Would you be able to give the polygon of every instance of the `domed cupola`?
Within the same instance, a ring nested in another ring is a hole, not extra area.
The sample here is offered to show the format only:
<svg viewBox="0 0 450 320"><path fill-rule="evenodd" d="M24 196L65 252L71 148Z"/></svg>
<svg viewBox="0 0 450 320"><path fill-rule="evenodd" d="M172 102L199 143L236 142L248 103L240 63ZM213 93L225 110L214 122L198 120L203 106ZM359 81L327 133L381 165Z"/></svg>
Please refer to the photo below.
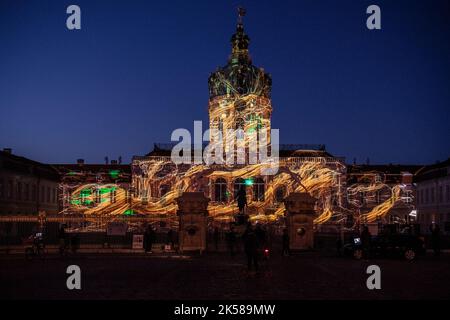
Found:
<svg viewBox="0 0 450 320"><path fill-rule="evenodd" d="M271 88L271 76L262 69L253 65L248 50L250 39L244 30L242 19L245 14L245 10L239 7L239 16L235 34L233 34L231 38L232 52L228 60L228 64L211 74L208 82L210 99L220 96L231 96L253 94L265 97L270 98Z"/></svg>

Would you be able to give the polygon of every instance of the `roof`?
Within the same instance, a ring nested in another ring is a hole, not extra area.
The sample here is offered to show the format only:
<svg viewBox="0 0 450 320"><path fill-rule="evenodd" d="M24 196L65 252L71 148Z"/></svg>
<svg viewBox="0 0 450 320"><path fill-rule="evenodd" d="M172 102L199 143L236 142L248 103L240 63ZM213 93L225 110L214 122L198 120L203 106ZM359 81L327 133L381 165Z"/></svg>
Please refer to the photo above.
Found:
<svg viewBox="0 0 450 320"><path fill-rule="evenodd" d="M124 172L131 173L131 169L129 164L53 164L52 166L57 170L62 173L72 171L87 172L98 173L103 172L107 172L111 170L120 170Z"/></svg>
<svg viewBox="0 0 450 320"><path fill-rule="evenodd" d="M354 164L352 165L347 165L347 174L362 174L373 173L396 174L400 174L406 172L414 174L424 166L422 165L405 165L399 164L377 165Z"/></svg>
<svg viewBox="0 0 450 320"><path fill-rule="evenodd" d="M279 156L282 157L334 157L325 150L325 145L321 144L280 144ZM155 143L152 151L145 155L148 157L157 156L171 156L171 149L178 143ZM207 142L202 145L202 151L207 146ZM194 151L194 146L191 146L192 154Z"/></svg>
<svg viewBox="0 0 450 320"><path fill-rule="evenodd" d="M127 182L131 181L131 166L123 164L54 164L53 166L60 174L64 181L74 181L86 183L90 183L97 182L100 174L102 182L114 183L115 182Z"/></svg>
<svg viewBox="0 0 450 320"><path fill-rule="evenodd" d="M425 166L419 170L414 178L414 182L419 182L429 180L445 177L450 175L450 158L446 159L448 160L431 165Z"/></svg>
<svg viewBox="0 0 450 320"><path fill-rule="evenodd" d="M37 176L51 180L59 180L59 175L57 171L50 165L41 163L27 158L15 155L4 151L0 151L0 168L4 170L15 172L20 174L29 175L33 175Z"/></svg>
<svg viewBox="0 0 450 320"><path fill-rule="evenodd" d="M387 165L347 165L347 183L350 184L357 183L372 182L371 177L377 176L381 179L380 181L386 184L397 184L402 183L406 180L403 180L403 174L408 173L413 175L424 166L420 165L410 165L392 164ZM369 178L369 180L365 179Z"/></svg>
<svg viewBox="0 0 450 320"><path fill-rule="evenodd" d="M279 152L279 157L335 157L332 155L324 150L305 150L307 149L292 150L280 149Z"/></svg>

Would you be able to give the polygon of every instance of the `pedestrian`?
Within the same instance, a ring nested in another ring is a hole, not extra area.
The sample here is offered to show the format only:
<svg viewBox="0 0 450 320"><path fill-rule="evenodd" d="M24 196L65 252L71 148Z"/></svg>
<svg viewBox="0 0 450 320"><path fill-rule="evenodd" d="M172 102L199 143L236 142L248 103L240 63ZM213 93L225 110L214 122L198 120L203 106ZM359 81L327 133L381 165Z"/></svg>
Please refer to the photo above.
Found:
<svg viewBox="0 0 450 320"><path fill-rule="evenodd" d="M430 225L431 236L431 240L432 248L434 252L434 254L437 258L440 254L440 229L438 224L432 223L431 227Z"/></svg>
<svg viewBox="0 0 450 320"><path fill-rule="evenodd" d="M245 208L247 205L247 198L245 188L242 186L241 186L238 192L236 197L240 215L244 215L245 213Z"/></svg>
<svg viewBox="0 0 450 320"><path fill-rule="evenodd" d="M173 248L174 250L174 236L172 228L171 230L170 228L167 234L167 244L169 244L172 250Z"/></svg>
<svg viewBox="0 0 450 320"><path fill-rule="evenodd" d="M257 223L256 225L255 232L257 239L257 243L259 248L267 247L267 234L266 232L260 223Z"/></svg>
<svg viewBox="0 0 450 320"><path fill-rule="evenodd" d="M64 224L63 223L60 227L58 234L59 244L59 251L60 255L64 255L66 252L67 243L66 238L66 230L65 232L66 225Z"/></svg>
<svg viewBox="0 0 450 320"><path fill-rule="evenodd" d="M217 250L218 252L219 236L219 228L217 227L215 227L213 231L213 239L216 252Z"/></svg>
<svg viewBox="0 0 450 320"><path fill-rule="evenodd" d="M236 235L233 225L230 225L230 229L227 233L227 243L229 252L232 257L235 255L235 251Z"/></svg>
<svg viewBox="0 0 450 320"><path fill-rule="evenodd" d="M150 225L149 224L144 234L144 247L145 253L152 253L152 246L154 238L154 231L152 226Z"/></svg>
<svg viewBox="0 0 450 320"><path fill-rule="evenodd" d="M257 237L253 228L250 222L248 222L247 225L246 229L243 235L244 243L244 247L247 258L247 268L249 272L252 270L253 265L256 272L258 271L258 256L257 252L258 248Z"/></svg>
<svg viewBox="0 0 450 320"><path fill-rule="evenodd" d="M289 240L289 236L287 228L285 228L283 229L282 240L282 255L284 256L288 256L290 255Z"/></svg>

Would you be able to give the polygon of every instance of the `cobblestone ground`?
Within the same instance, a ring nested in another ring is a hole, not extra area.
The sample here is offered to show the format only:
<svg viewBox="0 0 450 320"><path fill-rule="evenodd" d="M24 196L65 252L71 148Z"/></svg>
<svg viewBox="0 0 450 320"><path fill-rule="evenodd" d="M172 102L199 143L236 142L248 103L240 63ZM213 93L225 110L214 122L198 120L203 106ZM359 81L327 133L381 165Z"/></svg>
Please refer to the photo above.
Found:
<svg viewBox="0 0 450 320"><path fill-rule="evenodd" d="M226 254L208 254L201 256L159 255L114 255L100 254L82 255L63 258L49 256L45 261L37 260L27 261L21 255L0 257L0 298L7 299L424 299L448 299L450 292L448 285L450 281L450 256L446 255L436 258L428 256L413 262L399 260L383 259L367 261L358 261L317 252L309 252L290 257L273 256L270 260L269 271L257 276L247 276L244 254L232 258ZM72 264L79 265L82 271L82 290L67 290L66 285L66 267ZM371 264L378 264L381 269L381 290L367 290L366 285L366 267Z"/></svg>

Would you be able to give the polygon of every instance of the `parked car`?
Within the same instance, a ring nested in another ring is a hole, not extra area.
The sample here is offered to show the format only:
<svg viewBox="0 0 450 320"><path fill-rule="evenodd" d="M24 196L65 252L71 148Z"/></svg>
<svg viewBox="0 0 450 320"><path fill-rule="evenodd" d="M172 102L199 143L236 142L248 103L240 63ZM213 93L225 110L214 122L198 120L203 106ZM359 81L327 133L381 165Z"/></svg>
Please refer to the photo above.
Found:
<svg viewBox="0 0 450 320"><path fill-rule="evenodd" d="M402 257L408 260L413 260L417 258L417 256L425 254L425 244L423 239L418 236L409 234L395 233L396 234L380 235L372 237L368 252L369 257ZM356 259L361 259L363 256L363 250L361 240L358 236L352 238L352 242L348 243L344 246L344 255L348 256L352 256Z"/></svg>

